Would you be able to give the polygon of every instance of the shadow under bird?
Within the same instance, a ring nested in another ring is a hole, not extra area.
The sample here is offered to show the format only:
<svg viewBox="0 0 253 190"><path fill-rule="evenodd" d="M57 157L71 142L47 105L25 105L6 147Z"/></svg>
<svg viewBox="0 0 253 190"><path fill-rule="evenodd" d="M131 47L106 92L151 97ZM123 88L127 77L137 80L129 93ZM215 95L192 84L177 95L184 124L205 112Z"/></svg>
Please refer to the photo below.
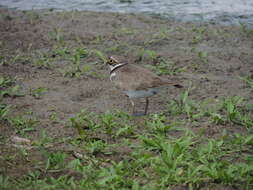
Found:
<svg viewBox="0 0 253 190"><path fill-rule="evenodd" d="M167 80L146 69L136 65L122 62L120 62L116 57L110 56L107 62L110 68L110 79L114 84L118 88L129 97L132 105L133 110L132 111L134 116L141 115L146 115L148 111L149 102L148 98L158 93L160 89L159 88L163 86L170 85L179 88L183 87L179 84L177 84ZM145 98L146 100L145 110L144 113L135 113L135 104L133 100L136 98Z"/></svg>

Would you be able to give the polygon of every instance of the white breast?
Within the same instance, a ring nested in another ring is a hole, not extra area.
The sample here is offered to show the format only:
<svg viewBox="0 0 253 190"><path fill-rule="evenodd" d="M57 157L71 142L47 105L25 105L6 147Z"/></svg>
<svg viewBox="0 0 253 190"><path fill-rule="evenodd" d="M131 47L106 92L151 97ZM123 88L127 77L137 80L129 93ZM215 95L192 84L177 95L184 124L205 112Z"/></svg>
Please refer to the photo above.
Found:
<svg viewBox="0 0 253 190"><path fill-rule="evenodd" d="M110 74L110 80L113 81L113 79L116 75L116 73L114 72Z"/></svg>

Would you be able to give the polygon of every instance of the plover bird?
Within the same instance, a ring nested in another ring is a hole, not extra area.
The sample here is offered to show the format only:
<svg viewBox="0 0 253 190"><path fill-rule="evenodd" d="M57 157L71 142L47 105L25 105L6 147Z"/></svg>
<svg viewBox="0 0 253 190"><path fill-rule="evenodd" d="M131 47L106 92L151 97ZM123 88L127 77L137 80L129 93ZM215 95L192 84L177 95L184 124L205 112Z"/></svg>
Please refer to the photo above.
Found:
<svg viewBox="0 0 253 190"><path fill-rule="evenodd" d="M123 91L129 98L132 105L133 110L132 111L133 115L146 115L148 110L149 102L149 97L154 95L158 93L160 89L159 88L163 86L170 85L180 88L183 87L179 84L177 84L167 80L146 69L136 65L120 62L117 58L110 56L107 62L110 68L110 80L114 83L116 87ZM145 98L146 100L145 110L144 113L135 113L135 104L133 100L136 98Z"/></svg>

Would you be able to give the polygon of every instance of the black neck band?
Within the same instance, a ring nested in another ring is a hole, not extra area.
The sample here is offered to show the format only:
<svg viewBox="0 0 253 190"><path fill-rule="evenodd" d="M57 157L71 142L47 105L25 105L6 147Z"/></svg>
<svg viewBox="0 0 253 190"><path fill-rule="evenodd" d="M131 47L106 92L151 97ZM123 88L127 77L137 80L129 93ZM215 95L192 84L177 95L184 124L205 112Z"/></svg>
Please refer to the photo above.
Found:
<svg viewBox="0 0 253 190"><path fill-rule="evenodd" d="M128 64L129 63L121 63L123 64L119 64L119 65L114 67L110 72L111 75L116 69L117 69Z"/></svg>

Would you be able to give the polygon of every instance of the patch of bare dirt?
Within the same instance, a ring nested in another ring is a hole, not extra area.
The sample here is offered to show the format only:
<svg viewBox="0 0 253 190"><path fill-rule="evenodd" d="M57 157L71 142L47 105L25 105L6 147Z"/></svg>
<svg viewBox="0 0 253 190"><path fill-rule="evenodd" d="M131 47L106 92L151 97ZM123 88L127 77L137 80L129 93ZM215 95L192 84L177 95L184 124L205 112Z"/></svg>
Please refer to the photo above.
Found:
<svg viewBox="0 0 253 190"><path fill-rule="evenodd" d="M185 89L191 84L194 88L191 92L190 96L197 101L207 98L218 98L224 96L241 96L252 102L252 92L238 76L252 76L253 68L253 38L243 33L240 27L232 26L204 25L205 31L197 33L198 27L192 24L177 23L147 16L92 12L36 12L32 14L27 12L13 11L0 9L0 56L4 57L4 64L0 65L0 76L7 76L15 78L26 96L14 98L4 98L4 103L14 105L16 115L31 110L39 121L39 125L33 137L35 139L39 136L38 129L45 129L50 136L56 139L60 137L76 135L74 131L61 122L52 122L49 117L55 112L60 120L67 122L69 118L82 109L99 114L108 111L121 110L126 111L130 110L130 103L123 93L113 87L109 80L109 71L98 57L90 56L81 61L87 62L91 61L97 62L99 66L94 66L101 77L88 76L84 75L79 78L64 77L59 70L64 68L67 64L57 60L49 64L54 64L54 68L44 69L23 61L13 61L13 57L20 55L29 57L33 55L35 51L47 51L51 56L54 46L58 43L55 39L59 34L69 47L77 47L81 44L88 49L98 49L107 55L116 54L120 55L127 61L144 66L157 64L154 60L150 59L147 54L140 56L139 50L143 48L154 51L160 56L173 62L177 68L185 68L185 72L177 73L173 76L164 76L178 81L184 85ZM177 99L184 90L167 87L162 92L151 99L149 113L159 113L166 109L166 103L171 99ZM222 130L218 125L214 127L206 126L206 136L214 136ZM40 98L35 98L29 91L39 87L48 89ZM0 127L1 136L10 136L10 132L4 127ZM198 56L200 52L207 52L206 63ZM16 168L12 167L0 171L13 173ZM169 31L165 38L160 32L164 29ZM137 103L138 109L144 109L143 103ZM246 131L242 127L235 131ZM122 158L125 153L119 149ZM25 173L22 167L20 174ZM3 167L3 159L0 166Z"/></svg>

